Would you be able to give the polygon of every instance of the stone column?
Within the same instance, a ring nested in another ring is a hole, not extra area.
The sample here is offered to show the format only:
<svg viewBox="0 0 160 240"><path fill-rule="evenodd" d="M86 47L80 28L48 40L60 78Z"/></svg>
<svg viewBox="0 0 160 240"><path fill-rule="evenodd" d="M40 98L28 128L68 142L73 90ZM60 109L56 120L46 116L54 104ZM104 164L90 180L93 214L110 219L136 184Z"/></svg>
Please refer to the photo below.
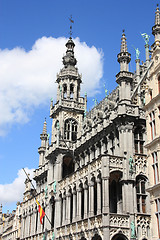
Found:
<svg viewBox="0 0 160 240"><path fill-rule="evenodd" d="M62 225L65 225L66 221L66 196L63 196L63 214L62 221Z"/></svg>
<svg viewBox="0 0 160 240"><path fill-rule="evenodd" d="M81 188L78 188L77 191L77 221L81 219Z"/></svg>
<svg viewBox="0 0 160 240"><path fill-rule="evenodd" d="M22 217L22 221L21 228L20 238L22 239L24 236L24 225L25 227L24 223L25 219L23 215Z"/></svg>
<svg viewBox="0 0 160 240"><path fill-rule="evenodd" d="M70 218L71 204L71 195L69 192L66 196L66 224L69 224L70 222Z"/></svg>
<svg viewBox="0 0 160 240"><path fill-rule="evenodd" d="M73 194L73 222L76 221L76 199L77 201L76 196L76 192L74 189Z"/></svg>
<svg viewBox="0 0 160 240"><path fill-rule="evenodd" d="M101 193L101 179L98 178L97 181L97 215L100 214L101 214L101 196L102 198Z"/></svg>
<svg viewBox="0 0 160 240"><path fill-rule="evenodd" d="M88 195L88 187L85 183L84 188L84 219L88 217L88 200L89 202Z"/></svg>
<svg viewBox="0 0 160 240"><path fill-rule="evenodd" d="M91 181L89 184L89 217L93 216L94 214L94 182Z"/></svg>
<svg viewBox="0 0 160 240"><path fill-rule="evenodd" d="M61 197L60 199L59 197L55 199L55 222L54 220L55 225L54 223L55 228L58 227L60 227L61 219L61 206L62 208L61 203Z"/></svg>
<svg viewBox="0 0 160 240"><path fill-rule="evenodd" d="M48 173L48 182L49 184L53 182L53 164L50 160L48 164L49 166L48 170L49 168Z"/></svg>
<svg viewBox="0 0 160 240"><path fill-rule="evenodd" d="M146 44L145 47L146 57L146 61L147 67L149 64L149 59L150 61L149 56L149 44Z"/></svg>

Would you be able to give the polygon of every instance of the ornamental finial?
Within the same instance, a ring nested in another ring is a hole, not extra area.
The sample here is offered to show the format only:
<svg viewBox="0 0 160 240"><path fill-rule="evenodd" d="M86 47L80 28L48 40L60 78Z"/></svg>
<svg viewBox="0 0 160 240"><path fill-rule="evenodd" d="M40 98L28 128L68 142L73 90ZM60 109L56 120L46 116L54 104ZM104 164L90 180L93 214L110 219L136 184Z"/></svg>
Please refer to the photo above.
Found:
<svg viewBox="0 0 160 240"><path fill-rule="evenodd" d="M70 21L70 30L69 35L70 33L70 38L72 38L72 33L73 35L72 29L72 25L74 22L72 18L72 14L69 19Z"/></svg>

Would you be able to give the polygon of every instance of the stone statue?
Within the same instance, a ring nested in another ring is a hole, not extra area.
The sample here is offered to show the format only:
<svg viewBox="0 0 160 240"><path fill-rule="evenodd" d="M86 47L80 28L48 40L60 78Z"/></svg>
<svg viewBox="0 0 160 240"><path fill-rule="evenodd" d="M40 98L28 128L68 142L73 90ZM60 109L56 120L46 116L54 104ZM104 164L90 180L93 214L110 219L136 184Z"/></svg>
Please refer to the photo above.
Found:
<svg viewBox="0 0 160 240"><path fill-rule="evenodd" d="M49 143L50 134L48 132L47 136L47 140Z"/></svg>
<svg viewBox="0 0 160 240"><path fill-rule="evenodd" d="M132 221L130 227L131 225L131 238L135 238L136 237L135 234L135 226L134 221Z"/></svg>
<svg viewBox="0 0 160 240"><path fill-rule="evenodd" d="M96 106L98 102L96 98L94 100L93 98L94 104L94 106Z"/></svg>
<svg viewBox="0 0 160 240"><path fill-rule="evenodd" d="M144 33L140 35L144 38L144 40L147 45L149 42L149 40L150 36L148 34Z"/></svg>
<svg viewBox="0 0 160 240"><path fill-rule="evenodd" d="M59 121L57 121L57 124L56 127L58 131L60 128Z"/></svg>
<svg viewBox="0 0 160 240"><path fill-rule="evenodd" d="M107 101L108 95L108 91L105 86L105 85L104 83L105 94L105 98Z"/></svg>
<svg viewBox="0 0 160 240"><path fill-rule="evenodd" d="M46 234L44 232L43 236L43 240L46 240Z"/></svg>
<svg viewBox="0 0 160 240"><path fill-rule="evenodd" d="M53 231L52 238L52 240L56 239L55 238L55 235Z"/></svg>
<svg viewBox="0 0 160 240"><path fill-rule="evenodd" d="M84 111L84 118L86 118L87 110L86 108Z"/></svg>
<svg viewBox="0 0 160 240"><path fill-rule="evenodd" d="M139 59L140 52L138 48L135 49L136 53L136 59Z"/></svg>
<svg viewBox="0 0 160 240"><path fill-rule="evenodd" d="M56 181L54 181L53 186L53 192L56 193Z"/></svg>
<svg viewBox="0 0 160 240"><path fill-rule="evenodd" d="M45 199L49 198L48 197L47 194L48 196L48 187L46 185L45 192Z"/></svg>
<svg viewBox="0 0 160 240"><path fill-rule="evenodd" d="M130 155L129 162L129 172L133 173L134 167L134 161L132 157Z"/></svg>

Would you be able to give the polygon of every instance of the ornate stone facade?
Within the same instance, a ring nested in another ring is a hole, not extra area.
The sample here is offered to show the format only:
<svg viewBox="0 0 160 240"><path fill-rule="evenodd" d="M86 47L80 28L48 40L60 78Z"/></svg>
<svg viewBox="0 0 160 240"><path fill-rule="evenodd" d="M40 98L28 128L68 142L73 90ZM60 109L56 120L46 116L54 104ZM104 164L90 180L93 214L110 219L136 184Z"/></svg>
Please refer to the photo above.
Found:
<svg viewBox="0 0 160 240"><path fill-rule="evenodd" d="M35 171L36 191L31 188L30 182L26 180L26 187L23 202L18 213L20 224L20 235L14 239L28 240L53 239L97 240L104 239L112 240L147 239L152 239L153 232L151 223L150 198L149 194L146 190L152 191L148 178L147 151L144 147L146 143L146 122L144 109L145 101L145 93L146 89L149 84L147 78L150 82L158 76L159 68L159 62L157 59L159 56L159 22L157 28L153 26L153 32L157 36L155 42L152 47L152 59L149 58L149 46L145 45L146 51L146 60L141 66L139 58L136 59L136 74L129 72L128 65L131 59L131 56L127 49L126 37L124 32L122 33L121 44L121 50L117 57L120 65L120 71L116 76L117 88L98 104L97 103L91 111L87 112L87 96L83 97L80 96L80 87L82 80L77 68L75 67L77 62L74 56L74 49L75 45L71 37L66 44L67 49L66 54L63 58L64 67L60 71L56 78L57 86L57 101L54 106L51 100L50 112L50 116L53 120L52 125L51 145L49 142L47 132L47 124L45 120L42 134L40 135L41 145L38 150L39 154L39 166ZM40 224L38 208L33 195L35 195L43 208L48 218L43 217L43 224ZM5 239L3 227L1 223L1 233L2 239ZM150 106L146 99L146 109ZM158 144L159 139L154 142ZM156 14L159 16L159 9ZM154 57L156 62L153 61Z"/></svg>

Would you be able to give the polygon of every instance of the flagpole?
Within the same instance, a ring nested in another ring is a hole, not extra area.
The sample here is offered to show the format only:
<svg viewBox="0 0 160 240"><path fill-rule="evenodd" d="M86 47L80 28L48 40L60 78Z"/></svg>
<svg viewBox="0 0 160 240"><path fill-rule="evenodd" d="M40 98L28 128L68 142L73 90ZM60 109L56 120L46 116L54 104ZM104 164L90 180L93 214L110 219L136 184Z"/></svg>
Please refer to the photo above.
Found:
<svg viewBox="0 0 160 240"><path fill-rule="evenodd" d="M32 182L32 180L29 177L24 168L22 168L25 173L32 186L35 191L35 192L37 192ZM46 215L46 212L45 215L50 224L51 224L51 227L53 227L52 223L51 222L47 215ZM36 201L36 196L34 195L34 193L32 193L33 197L35 198ZM45 211L43 210L43 211ZM43 209L43 208L42 208Z"/></svg>

